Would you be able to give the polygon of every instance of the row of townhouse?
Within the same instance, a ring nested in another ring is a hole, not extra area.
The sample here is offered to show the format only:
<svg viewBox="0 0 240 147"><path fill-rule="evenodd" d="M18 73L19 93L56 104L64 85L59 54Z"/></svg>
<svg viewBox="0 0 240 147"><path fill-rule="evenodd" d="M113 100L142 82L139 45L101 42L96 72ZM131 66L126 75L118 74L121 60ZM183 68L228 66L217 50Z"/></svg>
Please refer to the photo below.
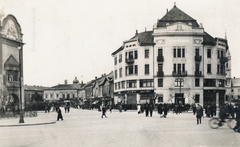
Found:
<svg viewBox="0 0 240 147"><path fill-rule="evenodd" d="M113 101L113 72L108 73L110 74L104 74L100 77L99 78L95 77L95 79L90 81L86 83L81 82L80 84L76 76L72 84L68 84L66 80L64 84L59 84L55 86L45 89L44 88L44 93L43 95L44 101L51 102L66 102L64 103L69 104L71 103L75 105L84 105L82 104L88 105L101 102L108 102L112 103Z"/></svg>

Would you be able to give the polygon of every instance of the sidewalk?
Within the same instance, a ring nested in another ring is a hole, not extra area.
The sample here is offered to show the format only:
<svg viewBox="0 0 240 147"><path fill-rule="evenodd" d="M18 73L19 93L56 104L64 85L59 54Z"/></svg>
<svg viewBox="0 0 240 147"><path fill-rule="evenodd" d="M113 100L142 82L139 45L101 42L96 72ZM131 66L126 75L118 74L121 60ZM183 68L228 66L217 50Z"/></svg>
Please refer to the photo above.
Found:
<svg viewBox="0 0 240 147"><path fill-rule="evenodd" d="M19 117L13 118L1 118L0 121L0 127L8 127L25 126L42 125L52 124L56 123L56 112L46 113L45 113L42 111L38 111L38 116L36 117L24 117L24 123L19 123Z"/></svg>

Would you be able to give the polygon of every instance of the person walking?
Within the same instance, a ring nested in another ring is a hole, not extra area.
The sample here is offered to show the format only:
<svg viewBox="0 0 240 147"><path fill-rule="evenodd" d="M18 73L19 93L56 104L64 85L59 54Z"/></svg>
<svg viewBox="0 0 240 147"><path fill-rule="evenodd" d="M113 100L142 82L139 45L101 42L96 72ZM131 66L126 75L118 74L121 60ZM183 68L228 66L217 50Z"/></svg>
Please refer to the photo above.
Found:
<svg viewBox="0 0 240 147"><path fill-rule="evenodd" d="M62 113L60 108L61 107L59 107L57 108L56 109L58 114L57 119L58 122L60 118L62 121L63 119Z"/></svg>
<svg viewBox="0 0 240 147"><path fill-rule="evenodd" d="M195 115L196 111L196 104L194 102L192 105L193 115Z"/></svg>
<svg viewBox="0 0 240 147"><path fill-rule="evenodd" d="M149 109L149 104L147 102L145 105L145 113L146 117L148 117Z"/></svg>
<svg viewBox="0 0 240 147"><path fill-rule="evenodd" d="M149 106L150 117L152 117L152 115L154 107L153 103L150 103Z"/></svg>
<svg viewBox="0 0 240 147"><path fill-rule="evenodd" d="M160 115L160 119L162 116L161 117L162 113L162 104L160 103L157 108L158 108L158 112Z"/></svg>
<svg viewBox="0 0 240 147"><path fill-rule="evenodd" d="M163 106L163 110L164 114L163 117L166 118L168 110L167 104L165 102Z"/></svg>
<svg viewBox="0 0 240 147"><path fill-rule="evenodd" d="M203 115L203 109L201 105L199 103L196 109L196 115L197 121L197 125L200 124L201 124L201 119Z"/></svg>
<svg viewBox="0 0 240 147"><path fill-rule="evenodd" d="M101 118L103 118L104 115L106 119L107 118L106 113L106 109L105 105L102 105L102 114Z"/></svg>
<svg viewBox="0 0 240 147"><path fill-rule="evenodd" d="M141 106L142 105L138 104L137 109L137 113L140 114L141 112Z"/></svg>

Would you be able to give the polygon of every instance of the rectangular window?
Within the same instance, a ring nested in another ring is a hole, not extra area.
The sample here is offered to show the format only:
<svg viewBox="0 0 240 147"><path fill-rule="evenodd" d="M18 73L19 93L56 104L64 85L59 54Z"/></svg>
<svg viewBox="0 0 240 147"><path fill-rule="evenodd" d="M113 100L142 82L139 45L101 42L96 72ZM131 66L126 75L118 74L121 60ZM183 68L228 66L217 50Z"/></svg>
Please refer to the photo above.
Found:
<svg viewBox="0 0 240 147"><path fill-rule="evenodd" d="M119 76L121 79L122 75L122 68L120 68L119 71Z"/></svg>
<svg viewBox="0 0 240 147"><path fill-rule="evenodd" d="M134 65L135 67L135 74L138 74L138 65Z"/></svg>
<svg viewBox="0 0 240 147"><path fill-rule="evenodd" d="M158 79L158 87L163 87L163 79Z"/></svg>
<svg viewBox="0 0 240 147"><path fill-rule="evenodd" d="M145 64L145 74L149 74L149 64Z"/></svg>
<svg viewBox="0 0 240 147"><path fill-rule="evenodd" d="M173 53L173 57L176 58L176 48L174 46Z"/></svg>
<svg viewBox="0 0 240 147"><path fill-rule="evenodd" d="M117 70L115 70L115 79L117 79Z"/></svg>
<svg viewBox="0 0 240 147"><path fill-rule="evenodd" d="M217 74L221 73L218 71L220 71L219 68L220 70L220 65L218 63L217 66Z"/></svg>
<svg viewBox="0 0 240 147"><path fill-rule="evenodd" d="M217 58L220 58L220 50L217 50Z"/></svg>
<svg viewBox="0 0 240 147"><path fill-rule="evenodd" d="M132 75L133 73L133 66L131 66L133 65L129 66L129 75Z"/></svg>
<svg viewBox="0 0 240 147"><path fill-rule="evenodd" d="M128 80L127 83L127 88L135 88L136 86L136 80Z"/></svg>
<svg viewBox="0 0 240 147"><path fill-rule="evenodd" d="M199 63L195 63L195 71L198 72L199 72L200 65L199 64Z"/></svg>
<svg viewBox="0 0 240 147"><path fill-rule="evenodd" d="M129 52L129 58L127 59L132 60L133 60L133 52L131 52L133 51Z"/></svg>
<svg viewBox="0 0 240 147"><path fill-rule="evenodd" d="M139 82L140 86L141 87L153 87L153 79L148 79L144 80L140 80L140 84Z"/></svg>
<svg viewBox="0 0 240 147"><path fill-rule="evenodd" d="M224 53L225 52L221 51L221 57L224 57Z"/></svg>
<svg viewBox="0 0 240 147"><path fill-rule="evenodd" d="M181 74L181 64L177 64L177 73L180 74Z"/></svg>
<svg viewBox="0 0 240 147"><path fill-rule="evenodd" d="M173 64L173 70L175 74L176 72L176 64Z"/></svg>
<svg viewBox="0 0 240 147"><path fill-rule="evenodd" d="M125 76L129 75L128 74L128 66L126 66L125 69Z"/></svg>
<svg viewBox="0 0 240 147"><path fill-rule="evenodd" d="M115 62L114 62L116 66L117 62L117 57L114 58Z"/></svg>
<svg viewBox="0 0 240 147"><path fill-rule="evenodd" d="M125 88L125 81L122 81L122 88Z"/></svg>
<svg viewBox="0 0 240 147"><path fill-rule="evenodd" d="M175 80L175 87L183 87L184 85L184 80L180 78L176 79Z"/></svg>
<svg viewBox="0 0 240 147"><path fill-rule="evenodd" d="M181 57L181 47L178 47L177 52L177 57Z"/></svg>
<svg viewBox="0 0 240 147"><path fill-rule="evenodd" d="M207 49L207 58L211 58L211 49Z"/></svg>
<svg viewBox="0 0 240 147"><path fill-rule="evenodd" d="M119 63L123 62L122 61L122 54L120 54L119 57Z"/></svg>
<svg viewBox="0 0 240 147"><path fill-rule="evenodd" d="M162 72L163 70L163 64L158 64L158 72Z"/></svg>
<svg viewBox="0 0 240 147"><path fill-rule="evenodd" d="M185 58L185 49L186 48L182 47L182 57Z"/></svg>
<svg viewBox="0 0 240 147"><path fill-rule="evenodd" d="M199 56L199 48L196 48L195 51L195 56Z"/></svg>
<svg viewBox="0 0 240 147"><path fill-rule="evenodd" d="M115 90L117 90L117 83L115 83Z"/></svg>
<svg viewBox="0 0 240 147"><path fill-rule="evenodd" d="M163 56L162 48L159 48L158 51L158 56Z"/></svg>
<svg viewBox="0 0 240 147"><path fill-rule="evenodd" d="M138 54L137 50L135 51L134 52L134 58L137 59L138 59Z"/></svg>
<svg viewBox="0 0 240 147"><path fill-rule="evenodd" d="M118 89L121 89L121 86L119 81L118 84Z"/></svg>
<svg viewBox="0 0 240 147"><path fill-rule="evenodd" d="M145 58L149 58L149 49L145 49Z"/></svg>
<svg viewBox="0 0 240 147"><path fill-rule="evenodd" d="M200 96L201 95L197 94L195 96L195 103L200 103Z"/></svg>
<svg viewBox="0 0 240 147"><path fill-rule="evenodd" d="M200 80L201 79L197 78L195 80L195 87L199 87L200 85Z"/></svg>
<svg viewBox="0 0 240 147"><path fill-rule="evenodd" d="M158 96L158 100L159 104L161 102L163 102L163 94L162 96Z"/></svg>
<svg viewBox="0 0 240 147"><path fill-rule="evenodd" d="M210 73L211 75L211 64L207 64L207 73Z"/></svg>
<svg viewBox="0 0 240 147"><path fill-rule="evenodd" d="M185 73L185 64L182 64L182 72Z"/></svg>

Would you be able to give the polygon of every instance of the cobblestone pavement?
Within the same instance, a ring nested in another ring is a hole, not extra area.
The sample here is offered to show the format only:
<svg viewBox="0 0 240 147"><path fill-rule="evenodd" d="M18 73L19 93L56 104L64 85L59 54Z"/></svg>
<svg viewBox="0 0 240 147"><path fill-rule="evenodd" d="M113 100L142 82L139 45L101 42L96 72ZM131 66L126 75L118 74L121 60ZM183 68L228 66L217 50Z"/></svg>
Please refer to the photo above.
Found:
<svg viewBox="0 0 240 147"><path fill-rule="evenodd" d="M71 109L69 113L63 113L64 121L58 121L54 124L11 127L0 127L0 146L7 147L25 146L28 147L42 147L51 146L64 147L68 146L71 147L91 147L95 146L102 147L132 147L130 146L144 147L148 146L155 147L161 146L162 147L172 147L213 146L220 146L233 147L240 146L240 134L236 133L225 125L218 129L213 129L209 128L208 123L209 118L203 118L201 126L196 124L196 117L191 113L184 113L177 115L170 112L166 118L160 118L157 112L153 113L153 117L145 117L144 114L138 114L134 111L129 111L121 113L117 111L107 112L107 118L101 118L101 113L94 110L83 110ZM42 113L37 117L44 119L56 119L57 115L55 111L48 114Z"/></svg>

